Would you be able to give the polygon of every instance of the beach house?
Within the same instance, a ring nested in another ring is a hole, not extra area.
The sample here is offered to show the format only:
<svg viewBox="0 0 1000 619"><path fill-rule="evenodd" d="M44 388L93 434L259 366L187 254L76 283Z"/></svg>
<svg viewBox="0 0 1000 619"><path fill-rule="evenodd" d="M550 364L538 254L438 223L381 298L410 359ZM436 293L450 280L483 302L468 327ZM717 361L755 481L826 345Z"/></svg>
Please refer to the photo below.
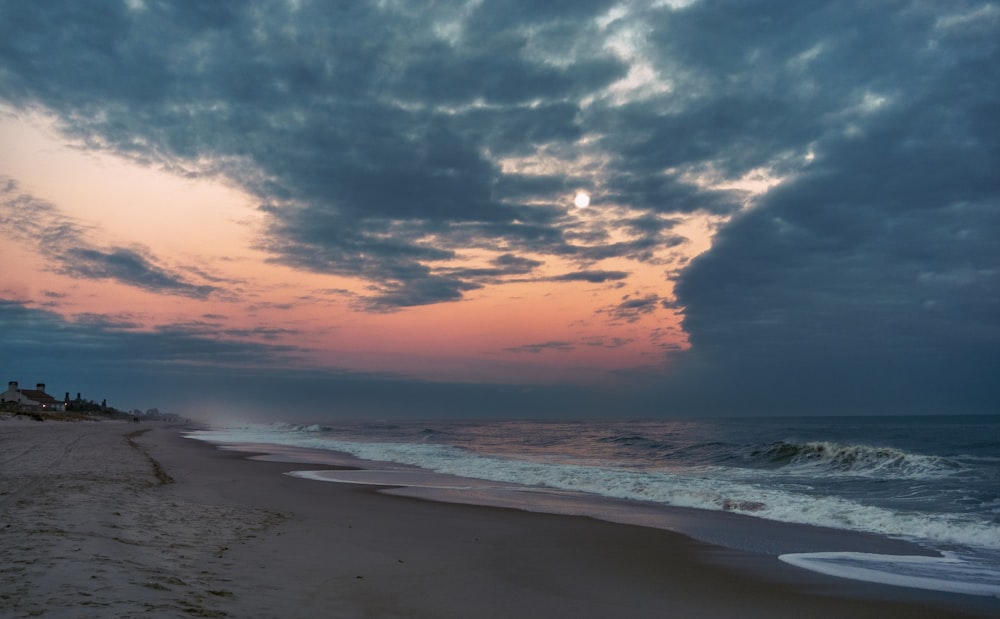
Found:
<svg viewBox="0 0 1000 619"><path fill-rule="evenodd" d="M19 406L37 408L47 411L60 411L64 410L64 404L45 392L45 383L38 383L35 389L20 389L18 381L9 381L7 390L0 395L0 404L13 403Z"/></svg>

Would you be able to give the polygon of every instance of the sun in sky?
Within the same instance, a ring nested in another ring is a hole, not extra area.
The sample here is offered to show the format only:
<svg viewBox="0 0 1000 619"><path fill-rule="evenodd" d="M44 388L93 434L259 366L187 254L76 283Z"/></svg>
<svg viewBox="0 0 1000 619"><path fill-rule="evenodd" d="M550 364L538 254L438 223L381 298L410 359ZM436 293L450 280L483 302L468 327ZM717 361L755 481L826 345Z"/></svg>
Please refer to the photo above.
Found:
<svg viewBox="0 0 1000 619"><path fill-rule="evenodd" d="M575 196L573 201L574 205L578 208L587 208L590 204L591 198L589 194L584 191L578 191Z"/></svg>

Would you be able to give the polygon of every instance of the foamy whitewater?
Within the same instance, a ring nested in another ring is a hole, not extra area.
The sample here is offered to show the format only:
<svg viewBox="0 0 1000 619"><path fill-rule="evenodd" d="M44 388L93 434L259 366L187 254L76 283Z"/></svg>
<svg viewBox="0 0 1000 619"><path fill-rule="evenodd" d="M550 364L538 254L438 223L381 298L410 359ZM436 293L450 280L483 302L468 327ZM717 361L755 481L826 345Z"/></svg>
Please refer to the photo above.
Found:
<svg viewBox="0 0 1000 619"><path fill-rule="evenodd" d="M281 453L286 461L321 462L316 453L340 452L373 462L370 471L299 471L294 475L319 480L448 490L450 500L460 500L463 492L483 502L545 511L558 493L622 499L647 512L657 505L736 513L776 522L819 526L912 541L934 556L906 556L861 552L796 552L781 554L782 561L810 570L860 580L1000 598L1000 416L976 417L778 418L682 421L548 422L509 421L299 425L247 425L191 433L192 438Z"/></svg>

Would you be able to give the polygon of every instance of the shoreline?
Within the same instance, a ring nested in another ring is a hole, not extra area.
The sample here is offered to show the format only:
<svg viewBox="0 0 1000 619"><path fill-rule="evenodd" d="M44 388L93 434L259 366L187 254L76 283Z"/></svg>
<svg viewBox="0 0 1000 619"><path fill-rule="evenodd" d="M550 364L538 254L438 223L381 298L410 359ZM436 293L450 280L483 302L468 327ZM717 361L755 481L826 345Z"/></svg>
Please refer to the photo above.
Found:
<svg viewBox="0 0 1000 619"><path fill-rule="evenodd" d="M781 563L775 558L713 546L670 531L586 518L436 501L379 492L379 488L316 481L284 475L302 464L248 459L250 455L182 437L183 426L154 423L139 426L115 422L25 423L0 421L0 453L7 454L0 478L0 511L7 526L0 530L0 611L19 617L76 610L83 616L152 612L164 616L267 617L498 617L570 614L580 617L777 617L985 617L995 613L998 601L857 582L820 575Z"/></svg>

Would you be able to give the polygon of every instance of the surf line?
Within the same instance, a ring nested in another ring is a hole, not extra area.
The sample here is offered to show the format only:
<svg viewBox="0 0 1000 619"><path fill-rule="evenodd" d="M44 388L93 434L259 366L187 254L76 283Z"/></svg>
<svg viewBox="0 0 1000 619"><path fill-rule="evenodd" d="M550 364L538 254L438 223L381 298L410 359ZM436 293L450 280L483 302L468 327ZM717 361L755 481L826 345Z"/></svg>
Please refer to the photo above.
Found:
<svg viewBox="0 0 1000 619"><path fill-rule="evenodd" d="M817 552L813 553L794 553L779 555L781 561L797 567L831 576L905 587L973 595L1000 597L1000 573L990 566L981 566L966 560L953 553L945 552L939 557L894 555L854 552Z"/></svg>

